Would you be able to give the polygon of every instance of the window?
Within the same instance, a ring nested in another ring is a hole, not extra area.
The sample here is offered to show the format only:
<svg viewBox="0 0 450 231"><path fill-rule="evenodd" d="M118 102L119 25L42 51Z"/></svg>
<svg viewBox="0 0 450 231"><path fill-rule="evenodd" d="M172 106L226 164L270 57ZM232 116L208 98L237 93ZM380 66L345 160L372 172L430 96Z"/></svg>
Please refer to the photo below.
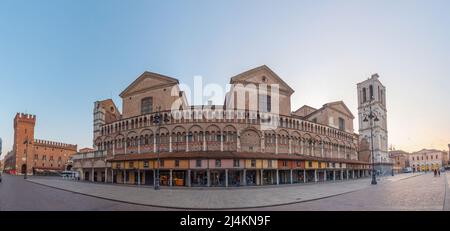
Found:
<svg viewBox="0 0 450 231"><path fill-rule="evenodd" d="M339 117L339 129L343 131L345 131L345 120L343 118Z"/></svg>
<svg viewBox="0 0 450 231"><path fill-rule="evenodd" d="M152 97L148 97L143 99L142 98L141 105L141 114L147 114L152 112L153 97L152 99Z"/></svg>
<svg viewBox="0 0 450 231"><path fill-rule="evenodd" d="M260 94L259 97L259 101L260 105L259 106L259 110L262 112L270 112L271 110L271 96L266 94Z"/></svg>
<svg viewBox="0 0 450 231"><path fill-rule="evenodd" d="M42 160L46 161L47 160L46 155L43 155Z"/></svg>
<svg viewBox="0 0 450 231"><path fill-rule="evenodd" d="M300 167L301 165L301 161L297 161L297 167Z"/></svg>
<svg viewBox="0 0 450 231"><path fill-rule="evenodd" d="M272 168L272 160L268 160L268 167L271 168Z"/></svg>
<svg viewBox="0 0 450 231"><path fill-rule="evenodd" d="M160 167L164 167L164 160L160 160Z"/></svg>
<svg viewBox="0 0 450 231"><path fill-rule="evenodd" d="M180 164L179 160L175 160L175 167L179 167L180 165Z"/></svg>
<svg viewBox="0 0 450 231"><path fill-rule="evenodd" d="M34 160L38 160L38 154L35 154L34 156Z"/></svg>
<svg viewBox="0 0 450 231"><path fill-rule="evenodd" d="M257 160L253 159L251 161L251 167L256 167L256 161Z"/></svg>
<svg viewBox="0 0 450 231"><path fill-rule="evenodd" d="M235 167L239 167L240 165L239 160L235 160L237 159L233 160L233 166Z"/></svg>
<svg viewBox="0 0 450 231"><path fill-rule="evenodd" d="M196 160L196 167L201 167L201 162L203 161L200 160Z"/></svg>
<svg viewBox="0 0 450 231"><path fill-rule="evenodd" d="M364 104L367 100L367 95L366 97L367 91L366 93L366 88L363 88L362 93L363 102Z"/></svg>
<svg viewBox="0 0 450 231"><path fill-rule="evenodd" d="M308 167L310 167L311 169L312 165L312 161L308 161Z"/></svg>
<svg viewBox="0 0 450 231"><path fill-rule="evenodd" d="M116 163L116 168L119 169L121 168L121 164L120 163Z"/></svg>
<svg viewBox="0 0 450 231"><path fill-rule="evenodd" d="M148 161L144 161L143 167L146 168L150 167L149 166L149 162Z"/></svg>
<svg viewBox="0 0 450 231"><path fill-rule="evenodd" d="M215 162L215 166L217 167L221 167L221 160L220 159L216 159Z"/></svg>
<svg viewBox="0 0 450 231"><path fill-rule="evenodd" d="M373 85L370 85L369 88L370 100L372 100L374 96L373 91Z"/></svg>
<svg viewBox="0 0 450 231"><path fill-rule="evenodd" d="M283 167L287 167L288 165L288 161L283 161L282 163Z"/></svg>
<svg viewBox="0 0 450 231"><path fill-rule="evenodd" d="M134 162L129 162L129 166L130 168L134 168Z"/></svg>

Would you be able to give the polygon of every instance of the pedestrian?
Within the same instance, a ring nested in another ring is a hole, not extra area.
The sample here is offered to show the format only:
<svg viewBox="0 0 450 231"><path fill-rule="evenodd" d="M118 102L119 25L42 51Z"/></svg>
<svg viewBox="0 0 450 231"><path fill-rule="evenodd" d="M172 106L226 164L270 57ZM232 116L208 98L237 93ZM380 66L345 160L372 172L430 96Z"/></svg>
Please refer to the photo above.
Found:
<svg viewBox="0 0 450 231"><path fill-rule="evenodd" d="M436 177L437 176L437 172L435 168L434 170L434 176Z"/></svg>
<svg viewBox="0 0 450 231"><path fill-rule="evenodd" d="M440 169L436 170L438 171L438 174L440 178Z"/></svg>

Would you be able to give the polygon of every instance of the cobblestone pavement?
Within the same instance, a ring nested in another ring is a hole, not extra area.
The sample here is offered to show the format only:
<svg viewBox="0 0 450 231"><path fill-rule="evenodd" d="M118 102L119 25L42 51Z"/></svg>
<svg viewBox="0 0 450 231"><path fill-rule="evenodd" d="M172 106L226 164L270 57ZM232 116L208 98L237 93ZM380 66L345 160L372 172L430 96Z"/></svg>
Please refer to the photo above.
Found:
<svg viewBox="0 0 450 231"><path fill-rule="evenodd" d="M450 208L450 194L448 185L450 185L450 175L443 174L439 177L435 177L431 172L427 174L389 184L385 184L374 187L370 187L364 190L354 192L347 194L315 201L281 206L270 207L270 210L295 211L296 210L305 211L331 211L380 211L393 210L397 211L408 210L418 210L435 211L444 210L448 211Z"/></svg>
<svg viewBox="0 0 450 231"><path fill-rule="evenodd" d="M266 210L274 208L283 210L288 209L295 209L299 206L298 202L303 202L330 197L328 200L335 201L335 196L357 191L389 190L382 195L389 195L392 188L387 185L404 185L400 182L409 182L408 178L415 178L422 179L423 177L418 174L400 174L393 177L389 177L381 178L378 186L371 186L369 178L337 182L331 182L315 184L260 187L232 188L227 189L221 188L166 188L156 191L152 188L146 187L129 186L105 184L98 184L74 181L70 181L56 178L30 178L29 181L39 184L61 189L86 195L122 202L164 208L193 209L234 209L264 207L260 209ZM360 199L367 200L367 198L380 197L379 195L368 196ZM323 206L318 209L328 210L334 208ZM351 203L358 207L358 205L350 201L345 203ZM270 207L276 205L286 205L279 207ZM400 195L397 199L401 200L403 199ZM422 191L416 193L420 196ZM423 202L425 207L428 202ZM402 193L401 187L397 187ZM417 199L420 204L420 197ZM359 207L361 210L365 207ZM286 204L297 203L292 205Z"/></svg>
<svg viewBox="0 0 450 231"><path fill-rule="evenodd" d="M165 209L145 206L139 206L126 203L121 203L109 200L92 197L70 192L32 183L23 179L23 177L2 174L3 181L0 185L0 211L119 211L142 210L156 210L160 211Z"/></svg>

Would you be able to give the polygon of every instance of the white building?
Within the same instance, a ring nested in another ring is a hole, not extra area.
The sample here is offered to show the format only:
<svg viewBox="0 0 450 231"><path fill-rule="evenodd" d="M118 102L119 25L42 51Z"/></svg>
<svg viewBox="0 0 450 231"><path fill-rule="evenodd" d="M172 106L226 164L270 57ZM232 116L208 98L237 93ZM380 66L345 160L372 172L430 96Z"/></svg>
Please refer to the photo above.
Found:
<svg viewBox="0 0 450 231"><path fill-rule="evenodd" d="M409 157L410 166L416 171L431 171L435 169L440 169L445 161L447 153L446 152L433 149L422 149L421 151L415 152L410 154Z"/></svg>
<svg viewBox="0 0 450 231"><path fill-rule="evenodd" d="M381 175L391 174L392 170L392 162L389 157L388 148L387 112L386 105L386 88L379 80L378 74L374 74L369 79L357 84L358 96L358 115L360 140L368 143L371 151L372 149L371 137L373 137L373 148L375 168ZM374 117L369 117L371 110ZM370 155L370 161L373 159Z"/></svg>

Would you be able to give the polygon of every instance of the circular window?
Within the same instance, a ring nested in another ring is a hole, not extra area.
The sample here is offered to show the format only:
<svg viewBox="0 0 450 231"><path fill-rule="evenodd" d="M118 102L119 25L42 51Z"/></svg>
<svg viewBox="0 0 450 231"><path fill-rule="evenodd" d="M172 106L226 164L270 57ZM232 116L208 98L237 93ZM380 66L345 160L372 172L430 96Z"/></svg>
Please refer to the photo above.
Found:
<svg viewBox="0 0 450 231"><path fill-rule="evenodd" d="M111 107L111 112L114 112L114 107Z"/></svg>

